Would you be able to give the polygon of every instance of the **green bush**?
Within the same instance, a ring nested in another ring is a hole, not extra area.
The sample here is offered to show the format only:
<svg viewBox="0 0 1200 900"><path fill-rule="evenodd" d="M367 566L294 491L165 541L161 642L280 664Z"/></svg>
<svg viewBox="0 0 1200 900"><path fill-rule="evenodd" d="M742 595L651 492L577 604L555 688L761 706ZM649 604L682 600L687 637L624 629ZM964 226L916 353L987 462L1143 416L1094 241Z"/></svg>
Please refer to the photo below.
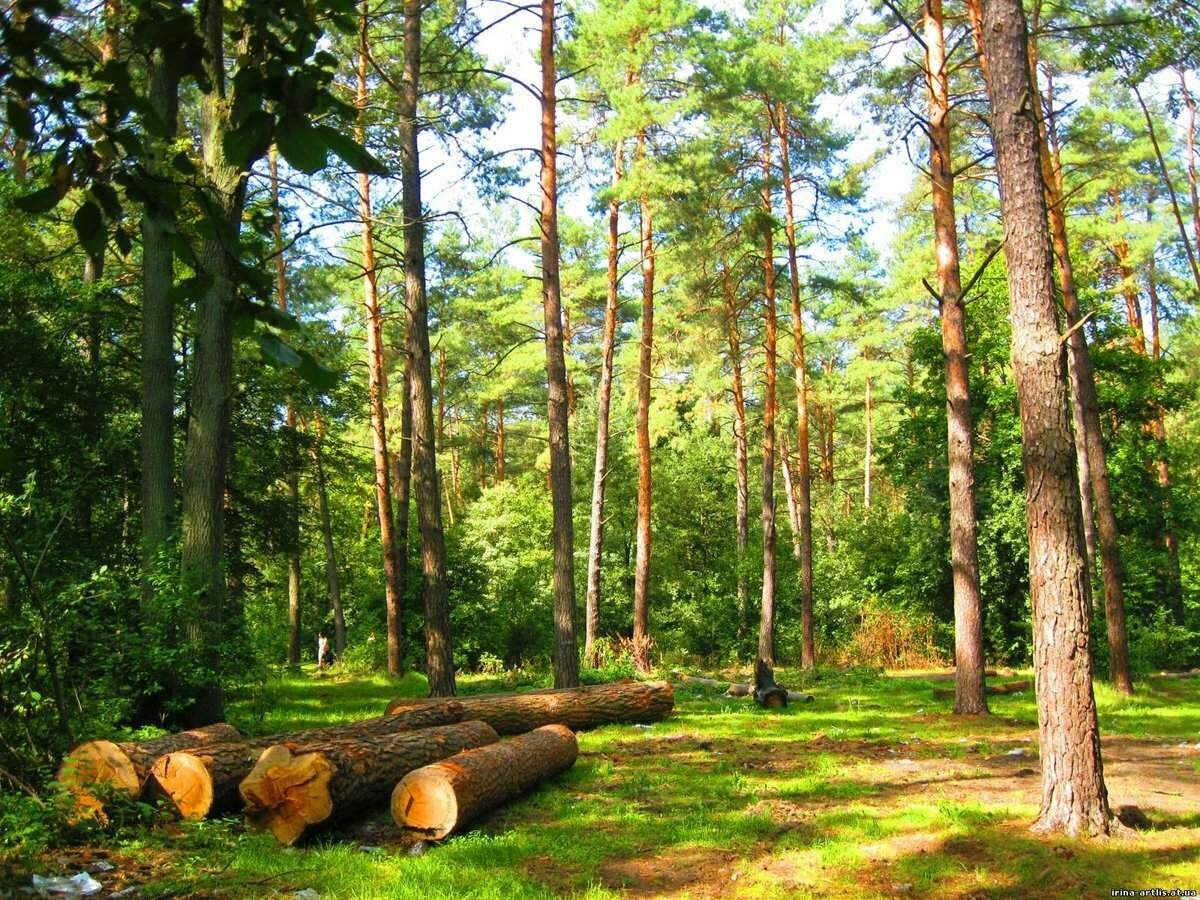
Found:
<svg viewBox="0 0 1200 900"><path fill-rule="evenodd" d="M1130 628L1130 652L1131 666L1135 674L1144 674L1163 670L1174 671L1185 670L1194 666L1200 661L1200 633L1174 623L1165 610L1160 610L1151 623L1141 624L1133 623Z"/></svg>

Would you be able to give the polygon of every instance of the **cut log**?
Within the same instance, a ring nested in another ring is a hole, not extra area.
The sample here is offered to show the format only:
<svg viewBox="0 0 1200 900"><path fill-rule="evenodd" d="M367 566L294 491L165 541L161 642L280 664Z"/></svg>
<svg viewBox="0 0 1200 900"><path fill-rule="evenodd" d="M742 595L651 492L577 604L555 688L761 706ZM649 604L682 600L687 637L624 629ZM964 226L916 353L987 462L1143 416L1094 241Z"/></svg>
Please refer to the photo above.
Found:
<svg viewBox="0 0 1200 900"><path fill-rule="evenodd" d="M569 769L575 762L578 752L576 738L571 730L561 725L548 725L509 740L465 752L409 773L395 787L391 800L392 817L401 828L422 833L427 838L439 840L462 828L483 813L525 792L539 782Z"/></svg>
<svg viewBox="0 0 1200 900"><path fill-rule="evenodd" d="M640 723L657 721L665 717L674 706L673 691L668 682L624 682L618 683L517 693L459 697L465 709L464 718L486 722L502 735L522 734L547 724L562 724L576 730L614 723ZM434 701L401 697L388 705L388 714L411 709Z"/></svg>
<svg viewBox="0 0 1200 900"><path fill-rule="evenodd" d="M183 819L195 820L241 808L239 784L250 773L263 751L270 747L284 742L296 747L336 740L367 741L380 736L457 723L463 718L462 704L455 700L442 700L404 713L301 732L260 737L248 741L184 749L161 756L152 767L146 790L151 798L166 797Z"/></svg>
<svg viewBox="0 0 1200 900"><path fill-rule="evenodd" d="M135 799L140 794L154 762L159 756L181 748L211 745L240 740L242 735L232 726L223 722L205 727L167 735L146 741L117 743L103 740L86 742L75 747L65 756L55 778L74 796L74 818L103 817L103 802L100 796L107 792L125 794Z"/></svg>
<svg viewBox="0 0 1200 900"><path fill-rule="evenodd" d="M468 749L484 746L499 740L495 730L484 722L474 721L413 732L393 734L357 742L341 741L305 745L279 744L266 749L239 787L245 803L247 825L262 830L269 829L281 844L291 846L311 828L385 802L389 792L398 780L413 770Z"/></svg>
<svg viewBox="0 0 1200 900"><path fill-rule="evenodd" d="M1033 683L1028 680L1018 681L986 686L986 694L991 695L1003 695L1027 692L1033 690ZM951 689L934 688L933 693L935 699L954 699L955 692Z"/></svg>

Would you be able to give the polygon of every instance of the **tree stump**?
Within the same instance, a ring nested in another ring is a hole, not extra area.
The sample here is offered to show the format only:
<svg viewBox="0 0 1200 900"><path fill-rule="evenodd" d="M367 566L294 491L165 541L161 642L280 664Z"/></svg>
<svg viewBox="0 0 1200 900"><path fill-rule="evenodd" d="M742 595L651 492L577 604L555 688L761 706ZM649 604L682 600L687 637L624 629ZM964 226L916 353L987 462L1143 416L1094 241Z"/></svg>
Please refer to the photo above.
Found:
<svg viewBox="0 0 1200 900"><path fill-rule="evenodd" d="M190 748L162 755L153 765L146 788L149 796L169 798L181 818L195 820L236 809L242 805L238 785L250 773L263 751L282 742L295 747L334 740L368 741L376 737L460 722L463 715L462 704L454 700L442 700L399 714L289 734L277 734L241 742Z"/></svg>
<svg viewBox="0 0 1200 900"><path fill-rule="evenodd" d="M659 721L673 709L673 690L668 682L626 682L528 692L459 697L464 707L464 719L487 721L500 735L518 735L549 724L562 724L575 730L613 723ZM411 709L435 701L400 697L387 706L390 713Z"/></svg>
<svg viewBox="0 0 1200 900"><path fill-rule="evenodd" d="M481 814L525 792L539 782L569 769L577 758L577 741L572 731L561 725L547 725L517 737L460 754L409 773L395 787L391 800L392 817L401 828L419 832L431 839L439 840L462 828Z"/></svg>
<svg viewBox="0 0 1200 900"><path fill-rule="evenodd" d="M103 818L103 802L94 789L126 794L135 799L141 793L153 764L159 756L182 748L208 746L240 740L242 735L232 726L224 722L205 727L167 735L146 741L117 743L104 740L86 742L75 747L64 758L55 779L73 795L75 809L73 815L76 819L91 817Z"/></svg>
<svg viewBox="0 0 1200 900"><path fill-rule="evenodd" d="M499 740L495 730L484 722L475 721L358 741L343 740L309 745L278 744L265 750L239 787L245 802L247 825L259 829L269 829L281 844L291 846L312 827L358 812L376 803L383 803L394 784L412 770L471 748L484 746Z"/></svg>

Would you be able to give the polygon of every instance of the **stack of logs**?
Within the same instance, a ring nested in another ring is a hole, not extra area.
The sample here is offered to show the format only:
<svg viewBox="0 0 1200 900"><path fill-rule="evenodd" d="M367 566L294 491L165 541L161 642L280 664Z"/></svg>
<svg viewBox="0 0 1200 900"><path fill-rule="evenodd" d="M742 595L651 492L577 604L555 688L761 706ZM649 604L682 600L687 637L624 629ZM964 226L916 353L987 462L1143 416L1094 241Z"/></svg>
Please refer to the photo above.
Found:
<svg viewBox="0 0 1200 900"><path fill-rule="evenodd" d="M105 803L117 795L167 801L183 819L198 819L242 809L249 826L270 831L282 845L292 845L304 835L390 801L393 819L403 829L437 841L459 830L475 818L573 766L578 753L574 731L611 723L642 723L662 720L673 708L673 690L667 682L629 682L576 688L446 699L394 699L383 716L327 728L247 739L226 723L137 743L89 742L72 749L59 769L58 779L75 797L75 817L104 818Z"/></svg>

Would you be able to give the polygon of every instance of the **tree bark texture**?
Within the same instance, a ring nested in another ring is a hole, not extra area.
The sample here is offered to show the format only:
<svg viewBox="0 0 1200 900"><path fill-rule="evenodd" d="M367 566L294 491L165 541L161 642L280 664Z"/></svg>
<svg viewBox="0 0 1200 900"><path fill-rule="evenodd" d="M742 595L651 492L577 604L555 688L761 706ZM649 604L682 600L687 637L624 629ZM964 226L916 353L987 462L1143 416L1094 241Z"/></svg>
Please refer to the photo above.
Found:
<svg viewBox="0 0 1200 900"><path fill-rule="evenodd" d="M412 415L412 475L421 541L426 648L426 670L431 696L452 696L456 691L450 627L445 541L441 513L433 412L432 373L425 271L425 222L421 199L421 176L418 145L419 126L418 107L421 60L420 0L404 0L404 73L400 115L404 233L405 282L407 303L407 349L411 375L410 392Z"/></svg>
<svg viewBox="0 0 1200 900"><path fill-rule="evenodd" d="M542 13L540 53L542 74L541 95L541 207L540 216L543 298L547 368L550 459L550 483L553 511L553 540L554 626L553 666L555 687L573 687L579 684L579 664L576 628L574 577L571 466L569 438L569 413L559 266L556 116L555 0L542 0Z"/></svg>
<svg viewBox="0 0 1200 900"><path fill-rule="evenodd" d="M142 742L91 741L76 746L64 757L55 779L72 793L75 803L75 815L81 817L102 814L103 803L88 787L102 786L107 791L125 793L134 798L140 794L154 762L159 756L182 748L240 741L242 737L233 726L223 723L172 734Z"/></svg>
<svg viewBox="0 0 1200 900"><path fill-rule="evenodd" d="M171 237L175 229L175 193L164 178L151 200L145 204L141 223L142 245L141 426L140 438L142 522L141 544L143 576L141 593L145 601L154 595L150 574L156 567L156 558L171 537L175 515L174 452L175 369L174 356L175 311L171 291L174 281L174 254ZM178 116L178 82L160 50L150 55L148 101L167 130L159 141L151 142L151 170L160 173L165 167L166 146L175 138Z"/></svg>
<svg viewBox="0 0 1200 900"><path fill-rule="evenodd" d="M612 185L614 193L608 207L607 288L601 350L601 370L598 388L596 451L593 476L585 614L585 658L592 667L597 666L595 643L598 637L601 593L603 538L611 402L617 320L619 311L620 202L615 193L623 177L624 142L618 140L615 146Z"/></svg>
<svg viewBox="0 0 1200 900"><path fill-rule="evenodd" d="M656 268L652 212L648 196L643 194L639 199L641 237L642 300L636 423L636 441L638 468L635 565L634 569L633 652L635 667L642 673L649 672L651 642L648 617L648 600L652 547L652 472L650 430L650 413L652 380L655 274ZM638 135L638 159L645 162L646 133L644 129Z"/></svg>
<svg viewBox="0 0 1200 900"><path fill-rule="evenodd" d="M749 511L748 436L743 375L743 363L739 322L740 311L736 298L733 284L727 268L722 268L721 276L723 288L730 360L734 414L733 427L734 436L736 489L735 524L736 530L736 578L738 643L740 648L745 633L749 590L745 561L749 531Z"/></svg>
<svg viewBox="0 0 1200 900"><path fill-rule="evenodd" d="M168 798L183 819L196 820L240 808L239 784L250 773L263 751L282 742L294 750L309 744L331 741L367 742L390 735L457 723L463 719L463 707L455 700L437 702L400 713L330 727L175 750L158 757L151 768L146 788L151 796Z"/></svg>
<svg viewBox="0 0 1200 900"><path fill-rule="evenodd" d="M495 731L483 722L473 721L356 741L342 740L303 745L277 744L264 751L239 788L245 804L247 825L260 830L270 830L279 842L288 847L317 826L384 804L397 781L415 769L466 750L490 744L499 739Z"/></svg>
<svg viewBox="0 0 1200 900"><path fill-rule="evenodd" d="M955 615L955 714L986 714L988 710L985 689L982 597L979 578L974 467L974 440L970 401L967 343L954 196L954 174L951 139L949 81L941 0L926 0L924 16L924 32L929 110L930 172L945 371L950 501L950 543Z"/></svg>
<svg viewBox="0 0 1200 900"><path fill-rule="evenodd" d="M1030 76L1034 94L1039 100L1039 152L1047 201L1051 234L1068 337L1068 371L1072 392L1072 411L1078 469L1079 490L1089 574L1092 570L1097 544L1095 522L1098 526L1098 546L1103 579L1110 676L1114 688L1123 694L1132 694L1133 687L1129 657L1118 527L1111 495L1093 366L1084 329L1068 239L1061 163L1051 123L1041 114L1036 45L1030 42Z"/></svg>
<svg viewBox="0 0 1200 900"><path fill-rule="evenodd" d="M785 203L785 232L787 240L791 303L791 311L797 416L796 468L788 496L794 496L797 509L798 547L801 576L800 610L801 614L801 665L804 670L812 669L816 662L813 609L812 530L810 434L805 329L800 291L793 189L791 169L788 120L785 107L780 103L776 119L780 142L782 175Z"/></svg>
<svg viewBox="0 0 1200 900"><path fill-rule="evenodd" d="M484 813L526 792L540 782L564 772L574 764L579 752L575 735L564 725L547 725L508 740L465 751L442 761L410 772L396 786L391 797L391 810L394 821L403 829L419 832L430 839L440 840L463 828Z"/></svg>
<svg viewBox="0 0 1200 900"><path fill-rule="evenodd" d="M668 682L624 682L618 683L520 693L482 695L459 698L464 706L464 718L485 721L503 735L519 734L547 724L563 724L575 730L622 722L653 722L663 718L674 708L673 690ZM411 709L429 701L398 698L389 705L388 712L393 713Z"/></svg>
<svg viewBox="0 0 1200 900"><path fill-rule="evenodd" d="M1012 328L1012 361L1019 399L1026 489L1026 505L1042 779L1042 803L1034 829L1045 832L1108 834L1110 815L1101 759L1098 721L1092 687L1089 587L1080 517L1062 341L1057 327L1050 245L1040 159L1037 114L1029 104L1036 102L1029 75L1026 21L1020 0L987 0L983 5L983 40L1004 226Z"/></svg>
<svg viewBox="0 0 1200 900"><path fill-rule="evenodd" d="M758 648L758 659L772 669L775 665L776 535L774 482L777 355L776 281L774 259L773 228L771 217L771 123L765 131L762 154L763 182L761 194L765 216L763 228L763 252L765 319L766 326L764 372L762 462L762 495L761 513L763 537L763 566L760 622ZM768 121L772 118L768 103Z"/></svg>

